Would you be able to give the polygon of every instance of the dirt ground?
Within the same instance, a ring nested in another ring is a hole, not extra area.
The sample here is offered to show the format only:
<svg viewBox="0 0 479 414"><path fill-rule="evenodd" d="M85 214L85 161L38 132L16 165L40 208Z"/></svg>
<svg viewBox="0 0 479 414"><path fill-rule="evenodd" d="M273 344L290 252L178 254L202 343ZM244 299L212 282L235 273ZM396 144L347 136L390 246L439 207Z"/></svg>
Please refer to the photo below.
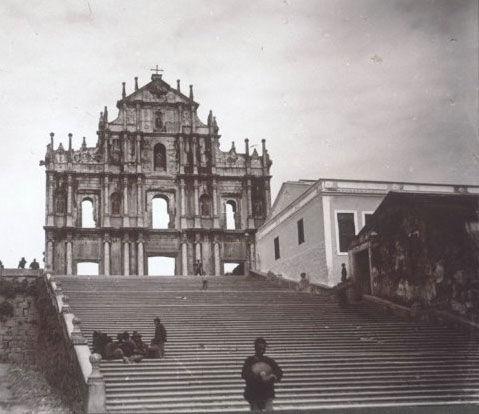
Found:
<svg viewBox="0 0 479 414"><path fill-rule="evenodd" d="M74 414L62 401L60 397L56 391L50 387L41 374L37 372L24 367L17 366L10 364L0 364L0 413L4 414Z"/></svg>

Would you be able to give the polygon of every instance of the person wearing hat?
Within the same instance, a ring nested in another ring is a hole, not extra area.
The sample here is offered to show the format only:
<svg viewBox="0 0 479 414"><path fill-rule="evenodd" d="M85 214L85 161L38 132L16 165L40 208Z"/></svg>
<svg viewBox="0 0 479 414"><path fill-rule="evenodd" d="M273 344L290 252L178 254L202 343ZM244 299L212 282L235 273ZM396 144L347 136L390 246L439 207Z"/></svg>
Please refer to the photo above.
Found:
<svg viewBox="0 0 479 414"><path fill-rule="evenodd" d="M273 400L275 396L274 388L274 384L281 381L283 374L281 369L274 359L264 355L267 347L267 343L265 339L260 337L254 341L255 355L247 357L243 365L241 377L245 380L245 386L244 397L250 405L250 411L256 413L269 412L273 412Z"/></svg>
<svg viewBox="0 0 479 414"><path fill-rule="evenodd" d="M167 342L167 334L166 330L159 317L154 318L155 328L155 333L154 337L151 342L151 346L158 347L158 357L160 358L164 358L165 354L165 342Z"/></svg>

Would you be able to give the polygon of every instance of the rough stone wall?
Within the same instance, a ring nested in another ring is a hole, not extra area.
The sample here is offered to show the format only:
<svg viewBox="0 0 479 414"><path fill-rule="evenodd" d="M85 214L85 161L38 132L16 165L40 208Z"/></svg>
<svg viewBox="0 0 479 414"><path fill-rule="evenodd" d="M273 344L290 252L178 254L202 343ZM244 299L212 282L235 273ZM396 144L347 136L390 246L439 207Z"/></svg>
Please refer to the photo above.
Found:
<svg viewBox="0 0 479 414"><path fill-rule="evenodd" d="M478 259L479 249L471 236L466 230L466 224L462 216L451 214L433 214L412 210L392 209L381 219L381 229L375 237L371 249L371 278L373 295L388 299L401 304L426 308L433 307L451 312L476 322L479 322L479 272Z"/></svg>
<svg viewBox="0 0 479 414"><path fill-rule="evenodd" d="M7 303L11 305L2 305L11 309L14 315L10 316L4 314L0 315L0 338L1 350L0 359L4 362L11 362L19 364L31 365L35 365L37 361L36 354L36 342L38 335L38 311L35 304L36 280L37 276L2 276L0 280L0 303L4 304Z"/></svg>
<svg viewBox="0 0 479 414"><path fill-rule="evenodd" d="M6 299L13 307L13 316L4 315L0 320L0 337L1 349L0 360L27 366L39 371L53 387L57 388L64 397L66 403L72 407L75 412L82 412L87 390L76 356L73 346L62 328L61 316L56 310L48 293L46 281L42 276L25 276L17 271L15 276L9 276L6 268L0 278L0 302Z"/></svg>

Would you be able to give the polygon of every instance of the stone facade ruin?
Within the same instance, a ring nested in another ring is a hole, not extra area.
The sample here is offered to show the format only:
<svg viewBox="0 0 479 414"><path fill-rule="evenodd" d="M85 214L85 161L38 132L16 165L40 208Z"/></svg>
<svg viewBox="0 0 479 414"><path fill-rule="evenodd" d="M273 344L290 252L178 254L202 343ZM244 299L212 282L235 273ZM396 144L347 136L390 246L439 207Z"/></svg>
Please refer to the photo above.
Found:
<svg viewBox="0 0 479 414"><path fill-rule="evenodd" d="M184 275L193 274L195 261L200 259L207 274L224 274L224 263L233 262L243 264L246 272L255 263L254 233L264 221L270 207L270 159L263 139L261 155L255 149L250 153L248 139L245 139L245 153L237 153L234 143L228 152L220 151L217 121L210 111L205 125L199 118L191 84L188 97L181 92L179 79L174 89L158 73L152 75L151 82L140 88L136 77L134 92L127 96L123 82L122 98L117 102L118 117L110 122L107 107L100 115L96 147L87 147L85 139L79 149L73 149L71 133L67 149L61 143L55 150L53 133L42 165L46 166L46 193L45 254L46 268L54 274L76 274L78 262L94 262L99 264L99 273L107 275L148 275L148 257L165 256L175 258L175 274ZM159 198L166 205L169 221L167 228L154 228L153 205ZM82 214L88 206L92 211L94 224L89 227L84 225ZM234 228L227 228L226 211L228 207L234 216Z"/></svg>

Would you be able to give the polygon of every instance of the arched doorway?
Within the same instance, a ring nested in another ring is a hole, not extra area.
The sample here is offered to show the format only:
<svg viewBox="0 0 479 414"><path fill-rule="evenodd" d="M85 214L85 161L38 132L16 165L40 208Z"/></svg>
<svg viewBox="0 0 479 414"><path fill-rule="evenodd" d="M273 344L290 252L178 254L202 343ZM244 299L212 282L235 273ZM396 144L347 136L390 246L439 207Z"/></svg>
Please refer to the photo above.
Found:
<svg viewBox="0 0 479 414"><path fill-rule="evenodd" d="M96 227L96 224L94 218L94 214L93 201L88 198L84 198L81 204L81 227L84 228L92 228Z"/></svg>
<svg viewBox="0 0 479 414"><path fill-rule="evenodd" d="M152 229L167 229L169 225L170 219L168 208L168 200L161 196L155 196L152 200Z"/></svg>
<svg viewBox="0 0 479 414"><path fill-rule="evenodd" d="M235 201L230 200L225 203L226 229L229 230L236 229L236 210L237 210Z"/></svg>

